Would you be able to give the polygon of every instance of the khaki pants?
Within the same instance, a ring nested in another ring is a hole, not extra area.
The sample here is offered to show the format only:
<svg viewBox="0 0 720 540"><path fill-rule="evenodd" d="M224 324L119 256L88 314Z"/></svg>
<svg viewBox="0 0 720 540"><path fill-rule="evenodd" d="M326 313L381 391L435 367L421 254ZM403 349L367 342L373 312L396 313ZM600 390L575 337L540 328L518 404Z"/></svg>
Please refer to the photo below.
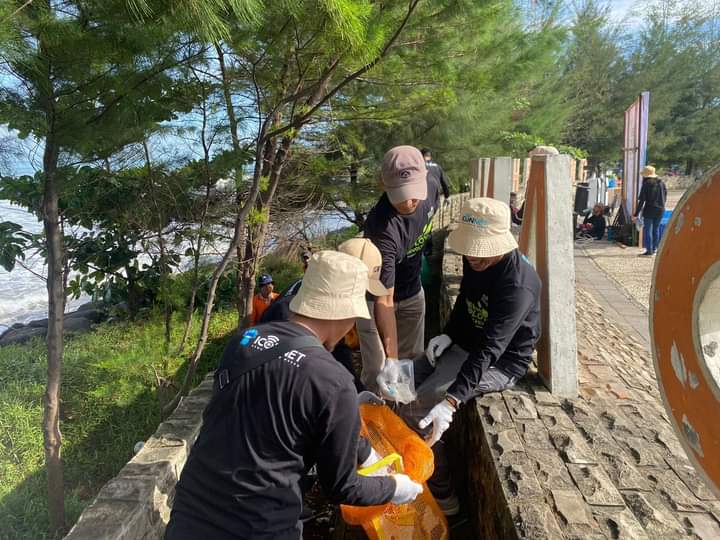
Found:
<svg viewBox="0 0 720 540"><path fill-rule="evenodd" d="M424 351L425 298L422 288L417 295L400 301L394 304L397 329L399 359L413 359ZM385 358L385 351L374 320L374 301L369 301L368 306L372 319L358 319L357 325L362 359L362 366L361 382L371 391L378 393L376 378L382 369Z"/></svg>

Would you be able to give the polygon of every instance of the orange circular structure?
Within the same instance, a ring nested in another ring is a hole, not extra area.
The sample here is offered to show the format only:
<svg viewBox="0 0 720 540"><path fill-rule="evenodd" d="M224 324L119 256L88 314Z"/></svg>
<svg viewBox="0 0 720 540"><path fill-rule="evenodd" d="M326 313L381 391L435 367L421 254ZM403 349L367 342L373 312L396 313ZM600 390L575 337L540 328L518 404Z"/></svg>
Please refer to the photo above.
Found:
<svg viewBox="0 0 720 540"><path fill-rule="evenodd" d="M654 363L662 398L672 423L692 463L716 493L720 495L720 362L720 248L720 167L689 189L676 208L666 228L655 263L650 300L650 325Z"/></svg>

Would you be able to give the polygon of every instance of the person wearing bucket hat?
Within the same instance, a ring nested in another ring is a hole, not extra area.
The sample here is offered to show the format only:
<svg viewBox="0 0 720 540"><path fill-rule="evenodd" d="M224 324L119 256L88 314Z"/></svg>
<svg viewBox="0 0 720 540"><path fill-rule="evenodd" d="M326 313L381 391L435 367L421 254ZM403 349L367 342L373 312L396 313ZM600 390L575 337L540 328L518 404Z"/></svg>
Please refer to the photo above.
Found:
<svg viewBox="0 0 720 540"><path fill-rule="evenodd" d="M460 222L447 238L449 247L463 256L463 275L458 296L443 333L431 339L424 354L415 359L414 368L417 397L414 402L400 407L399 412L409 425L427 438L435 453L435 473L428 483L441 508L450 516L458 511L457 499L449 479L448 466L441 437L452 421L454 413L461 404L476 396L509 388L526 373L540 332L540 304L541 282L535 270L517 248L517 243L511 232L511 214L509 206L504 202L489 198L468 199L462 208Z"/></svg>
<svg viewBox="0 0 720 540"><path fill-rule="evenodd" d="M372 392L381 392L392 373L398 358L413 358L424 350L424 337L425 300L421 282L422 251L432 232L432 219L439 205L439 183L428 179L428 173L424 158L417 148L410 146L398 146L389 150L384 157L382 167L382 181L385 192L369 213L363 228L364 235L378 247L382 256L380 280L387 290L387 294L377 294L368 302L372 320L357 322L363 368L362 381ZM384 369L387 376L377 380Z"/></svg>
<svg viewBox="0 0 720 540"><path fill-rule="evenodd" d="M358 258L368 267L369 275L369 292L374 295L387 295L387 290L380 281L380 273L382 258L378 249L370 240L363 238L351 238L338 246L338 251ZM263 314L260 319L260 323L288 320L290 316L290 303L302 285L302 279L299 279L273 303ZM365 391L365 387L357 376L353 364L352 351L346 342L347 336L336 345L332 352L333 356L353 375L357 392ZM355 327L350 331L355 333Z"/></svg>
<svg viewBox="0 0 720 540"><path fill-rule="evenodd" d="M642 212L643 223L643 242L645 251L642 255L649 256L654 255L659 247L660 237L660 224L664 215L667 196L667 189L663 181L657 176L655 167L647 166L642 169L641 174L643 180L633 221L637 221L638 217Z"/></svg>
<svg viewBox="0 0 720 540"><path fill-rule="evenodd" d="M264 312L278 296L278 293L274 292L274 283L272 277L268 274L262 274L259 279L258 282L260 290L253 298L251 320L252 324L257 324Z"/></svg>
<svg viewBox="0 0 720 540"><path fill-rule="evenodd" d="M180 477L165 538L170 540L205 538L266 538L296 540L302 538L301 508L302 504L301 478L315 465L320 483L326 495L333 503L363 506L388 503L403 504L414 500L423 488L404 474L364 478L356 472L360 426L358 399L349 373L328 353L358 319L369 317L365 295L369 288L368 267L355 257L340 252L322 251L312 257L299 291L290 304L291 320L252 327L230 339L215 373L214 393L204 413L203 425Z"/></svg>

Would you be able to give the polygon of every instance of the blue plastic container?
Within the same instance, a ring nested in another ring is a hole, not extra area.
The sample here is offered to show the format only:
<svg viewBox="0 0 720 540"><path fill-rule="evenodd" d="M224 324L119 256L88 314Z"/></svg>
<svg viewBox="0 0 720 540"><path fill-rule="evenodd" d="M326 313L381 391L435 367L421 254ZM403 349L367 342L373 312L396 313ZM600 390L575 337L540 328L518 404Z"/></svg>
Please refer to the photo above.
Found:
<svg viewBox="0 0 720 540"><path fill-rule="evenodd" d="M672 215L672 210L665 210L662 218L660 224L659 228L660 238L662 238L665 229Z"/></svg>

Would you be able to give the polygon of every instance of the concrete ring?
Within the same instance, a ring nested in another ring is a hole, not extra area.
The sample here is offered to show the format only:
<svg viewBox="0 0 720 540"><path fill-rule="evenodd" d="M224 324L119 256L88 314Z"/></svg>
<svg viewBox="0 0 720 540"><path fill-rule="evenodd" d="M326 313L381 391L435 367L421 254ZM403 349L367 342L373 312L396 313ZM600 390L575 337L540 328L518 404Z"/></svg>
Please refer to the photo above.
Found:
<svg viewBox="0 0 720 540"><path fill-rule="evenodd" d="M720 166L688 190L676 208L668 224L655 262L650 300L650 326L654 364L661 395L669 417L690 460L715 493L720 495L720 355L720 345L713 340L720 335L720 308L715 304L720 298Z"/></svg>

